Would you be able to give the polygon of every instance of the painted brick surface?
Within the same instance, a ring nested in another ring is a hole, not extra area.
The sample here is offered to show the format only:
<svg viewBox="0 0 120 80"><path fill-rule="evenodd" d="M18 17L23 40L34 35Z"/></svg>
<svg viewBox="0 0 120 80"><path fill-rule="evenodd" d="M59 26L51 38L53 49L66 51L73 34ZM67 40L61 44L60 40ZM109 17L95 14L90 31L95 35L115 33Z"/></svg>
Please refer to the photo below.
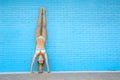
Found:
<svg viewBox="0 0 120 80"><path fill-rule="evenodd" d="M81 71L86 70L84 71L93 70L120 70L120 1L118 0L63 0L16 0L12 1L8 0L1 0L0 3L0 72L16 72L29 71L30 69L31 61L34 54L36 45L35 38L35 34L38 20L39 12L39 8L42 6L46 8L47 16L47 39L46 50L49 58L49 62L51 70L52 71ZM37 71L37 64L35 64L35 71Z"/></svg>

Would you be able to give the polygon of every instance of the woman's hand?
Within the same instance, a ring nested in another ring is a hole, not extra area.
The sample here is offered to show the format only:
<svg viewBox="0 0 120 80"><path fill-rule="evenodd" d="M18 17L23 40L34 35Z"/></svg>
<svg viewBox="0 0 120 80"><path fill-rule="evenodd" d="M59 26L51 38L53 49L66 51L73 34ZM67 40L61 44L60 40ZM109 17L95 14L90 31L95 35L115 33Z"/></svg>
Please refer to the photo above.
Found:
<svg viewBox="0 0 120 80"><path fill-rule="evenodd" d="M35 72L31 71L30 74L33 74Z"/></svg>
<svg viewBox="0 0 120 80"><path fill-rule="evenodd" d="M50 73L50 71L47 72Z"/></svg>

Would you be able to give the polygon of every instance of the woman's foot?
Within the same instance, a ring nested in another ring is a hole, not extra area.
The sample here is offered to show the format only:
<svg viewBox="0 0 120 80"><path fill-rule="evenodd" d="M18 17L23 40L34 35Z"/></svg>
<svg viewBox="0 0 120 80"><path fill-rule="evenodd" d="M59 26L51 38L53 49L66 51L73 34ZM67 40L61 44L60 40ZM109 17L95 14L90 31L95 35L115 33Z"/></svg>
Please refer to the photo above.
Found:
<svg viewBox="0 0 120 80"><path fill-rule="evenodd" d="M43 15L47 14L46 13L46 11L44 7L43 9Z"/></svg>
<svg viewBox="0 0 120 80"><path fill-rule="evenodd" d="M43 8L40 8L40 15L44 14L43 13Z"/></svg>

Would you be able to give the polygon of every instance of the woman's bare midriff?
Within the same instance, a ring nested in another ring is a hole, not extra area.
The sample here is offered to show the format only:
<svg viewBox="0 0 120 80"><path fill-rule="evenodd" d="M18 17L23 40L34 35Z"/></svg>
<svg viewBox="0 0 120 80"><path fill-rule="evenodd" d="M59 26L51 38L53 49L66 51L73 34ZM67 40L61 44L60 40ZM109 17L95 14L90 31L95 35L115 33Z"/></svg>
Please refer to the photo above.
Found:
<svg viewBox="0 0 120 80"><path fill-rule="evenodd" d="M42 39L37 39L36 49L37 48L44 48L44 43L46 42Z"/></svg>

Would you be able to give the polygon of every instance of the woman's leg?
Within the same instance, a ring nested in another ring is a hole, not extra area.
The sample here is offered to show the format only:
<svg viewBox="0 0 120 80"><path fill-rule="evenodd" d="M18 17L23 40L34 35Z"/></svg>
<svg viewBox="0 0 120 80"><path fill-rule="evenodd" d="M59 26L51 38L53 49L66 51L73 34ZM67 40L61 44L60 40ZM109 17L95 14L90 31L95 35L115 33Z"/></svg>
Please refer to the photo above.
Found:
<svg viewBox="0 0 120 80"><path fill-rule="evenodd" d="M44 56L46 64L46 66L49 74L50 70L48 60L47 54L45 53L44 52Z"/></svg>
<svg viewBox="0 0 120 80"><path fill-rule="evenodd" d="M40 36L41 27L42 21L43 8L40 8L40 15L38 21L38 26L36 32L36 38Z"/></svg>
<svg viewBox="0 0 120 80"><path fill-rule="evenodd" d="M45 39L46 42L46 12L44 8L43 10L43 22L42 31L42 35Z"/></svg>

